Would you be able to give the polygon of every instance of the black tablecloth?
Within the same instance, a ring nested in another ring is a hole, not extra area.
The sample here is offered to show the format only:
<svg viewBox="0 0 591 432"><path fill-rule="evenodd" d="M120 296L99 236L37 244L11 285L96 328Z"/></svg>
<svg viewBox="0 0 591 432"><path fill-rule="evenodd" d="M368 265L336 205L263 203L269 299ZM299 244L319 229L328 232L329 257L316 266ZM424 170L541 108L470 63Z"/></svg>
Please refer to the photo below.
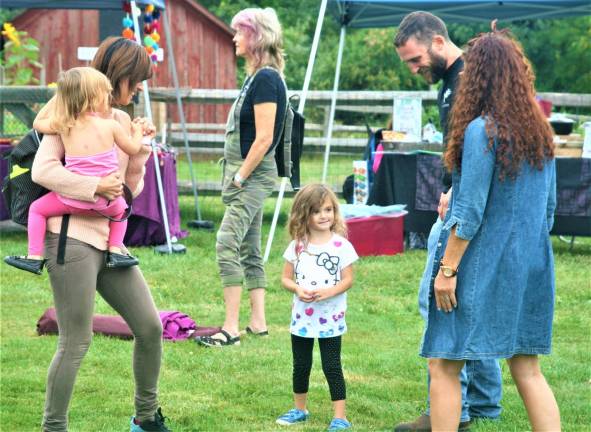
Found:
<svg viewBox="0 0 591 432"><path fill-rule="evenodd" d="M440 156L428 154L411 154L394 153L384 154L379 168L375 176L367 203L384 206L395 204L406 204L409 213L405 217L404 232L418 232L428 234L437 216L436 210L440 193L444 190L441 183L442 165ZM557 206L552 234L564 235L591 236L591 159L577 158L557 158Z"/></svg>

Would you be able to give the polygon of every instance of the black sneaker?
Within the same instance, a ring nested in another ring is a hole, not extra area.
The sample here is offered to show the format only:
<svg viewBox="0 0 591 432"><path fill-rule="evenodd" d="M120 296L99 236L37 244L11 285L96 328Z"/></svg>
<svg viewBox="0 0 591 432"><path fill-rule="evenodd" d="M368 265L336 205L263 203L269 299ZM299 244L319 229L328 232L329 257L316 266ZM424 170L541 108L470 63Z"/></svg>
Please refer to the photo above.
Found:
<svg viewBox="0 0 591 432"><path fill-rule="evenodd" d="M134 417L131 418L130 428L130 432L173 432L164 425L166 419L161 412L161 408L158 409L154 416L154 420L147 420L140 422Z"/></svg>
<svg viewBox="0 0 591 432"><path fill-rule="evenodd" d="M110 268L124 268L134 266L139 264L139 260L135 257L131 255L126 255L115 253L109 252L107 256L106 266Z"/></svg>
<svg viewBox="0 0 591 432"><path fill-rule="evenodd" d="M41 275L46 259L30 259L25 256L5 256L4 261L8 264L22 270L28 271L37 275Z"/></svg>

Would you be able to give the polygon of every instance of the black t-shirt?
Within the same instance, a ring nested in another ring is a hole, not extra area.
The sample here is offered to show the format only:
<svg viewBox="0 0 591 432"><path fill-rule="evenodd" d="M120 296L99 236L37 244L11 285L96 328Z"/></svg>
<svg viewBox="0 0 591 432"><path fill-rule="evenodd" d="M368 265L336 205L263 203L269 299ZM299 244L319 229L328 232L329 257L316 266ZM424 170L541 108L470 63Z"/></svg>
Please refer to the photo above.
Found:
<svg viewBox="0 0 591 432"><path fill-rule="evenodd" d="M249 85L246 96L241 109L240 116L240 141L242 158L246 157L255 139L256 135L254 111L254 105L269 102L278 104L275 119L273 143L269 150L274 149L280 137L280 134L286 111L286 93L284 84L279 74L276 70L267 68L261 70L255 75L253 80L250 76L245 82L245 85Z"/></svg>
<svg viewBox="0 0 591 432"><path fill-rule="evenodd" d="M460 56L444 73L442 81L442 86L438 93L437 101L439 112L440 123L443 130L444 143L446 144L448 128L448 120L449 112L453 104L455 93L455 89L457 84L459 73L463 70L464 64L463 60Z"/></svg>
<svg viewBox="0 0 591 432"><path fill-rule="evenodd" d="M445 148L447 143L448 123L449 113L453 105L456 86L458 82L459 73L463 70L464 64L464 60L460 57L444 72L442 86L438 93L437 101L439 112L440 123L443 131L443 141ZM444 168L442 177L442 181L447 190L450 188L452 183L451 174Z"/></svg>

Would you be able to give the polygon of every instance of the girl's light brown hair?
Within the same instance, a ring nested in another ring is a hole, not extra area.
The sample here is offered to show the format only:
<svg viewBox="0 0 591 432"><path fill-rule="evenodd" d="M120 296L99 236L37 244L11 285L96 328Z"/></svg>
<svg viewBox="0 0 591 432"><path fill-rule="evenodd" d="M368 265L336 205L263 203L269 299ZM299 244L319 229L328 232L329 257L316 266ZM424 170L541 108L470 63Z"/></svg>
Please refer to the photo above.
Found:
<svg viewBox="0 0 591 432"><path fill-rule="evenodd" d="M290 215L288 225L288 230L293 240L305 242L309 235L308 226L308 221L314 210L320 209L326 200L330 199L334 212L334 219L331 231L346 237L347 229L345 223L340 213L338 200L333 191L324 185L320 184L310 184L303 187L295 196Z"/></svg>
<svg viewBox="0 0 591 432"><path fill-rule="evenodd" d="M61 134L68 134L77 119L83 114L87 112L100 111L104 111L109 101L112 88L109 80L105 75L93 68L89 67L76 67L61 73L58 79L57 84L56 102L54 115L51 122L51 127Z"/></svg>
<svg viewBox="0 0 591 432"><path fill-rule="evenodd" d="M486 131L489 138L488 149L492 150L496 139L496 161L499 168L499 179L514 178L519 174L521 164L525 161L541 170L544 162L554 156L554 148L551 128L535 99L534 81L535 77L531 66L518 42L511 37L506 29L480 35L469 42L465 56L465 67L460 79L452 110L448 146L445 156L445 165L450 171L454 169L461 170L463 144L465 131L469 123L477 117L484 117L486 121Z"/></svg>
<svg viewBox="0 0 591 432"><path fill-rule="evenodd" d="M92 61L91 66L106 75L109 79L113 88L113 102L117 104L120 102L120 89L123 82L128 81L128 85L129 91L132 91L139 83L152 77L152 63L145 49L134 41L121 37L109 37L101 43Z"/></svg>

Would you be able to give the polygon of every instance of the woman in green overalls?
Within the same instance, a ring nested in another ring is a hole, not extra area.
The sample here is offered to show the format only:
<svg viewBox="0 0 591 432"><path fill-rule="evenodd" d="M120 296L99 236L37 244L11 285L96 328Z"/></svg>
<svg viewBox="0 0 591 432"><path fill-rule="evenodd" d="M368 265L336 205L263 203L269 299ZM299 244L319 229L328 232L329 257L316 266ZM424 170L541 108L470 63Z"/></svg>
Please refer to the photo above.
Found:
<svg viewBox="0 0 591 432"><path fill-rule="evenodd" d="M196 339L201 345L221 347L240 344L239 313L242 285L249 291L251 307L251 318L245 332L262 336L268 334L265 316L265 290L267 285L261 251L261 230L264 200L270 195L276 185L277 171L274 158L275 146L280 138L287 106L287 90L282 74L284 66L281 26L273 9L250 8L241 11L233 18L231 26L236 32L233 40L236 47L236 55L243 57L246 61L247 76L240 93L229 112L226 131L223 166L222 199L226 207L224 216L218 233L216 246L217 258L224 294L226 317L220 332L209 337L203 337Z"/></svg>

